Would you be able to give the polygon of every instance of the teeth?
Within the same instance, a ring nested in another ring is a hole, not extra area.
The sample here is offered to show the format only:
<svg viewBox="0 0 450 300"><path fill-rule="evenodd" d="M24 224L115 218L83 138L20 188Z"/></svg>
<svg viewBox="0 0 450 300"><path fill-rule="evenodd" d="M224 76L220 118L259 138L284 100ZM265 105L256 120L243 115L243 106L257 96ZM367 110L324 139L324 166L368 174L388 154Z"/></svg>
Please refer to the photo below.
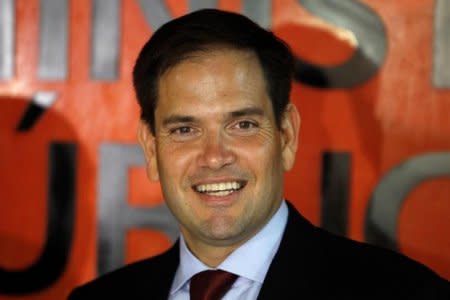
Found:
<svg viewBox="0 0 450 300"><path fill-rule="evenodd" d="M227 190L229 191L224 191L212 192L208 192L209 195L218 196L226 196L232 193L233 191L231 190Z"/></svg>
<svg viewBox="0 0 450 300"><path fill-rule="evenodd" d="M235 181L233 182L214 183L212 184L203 184L195 186L195 188L198 192L207 193L211 194L212 195L222 196L230 194L232 192L241 188L241 183Z"/></svg>

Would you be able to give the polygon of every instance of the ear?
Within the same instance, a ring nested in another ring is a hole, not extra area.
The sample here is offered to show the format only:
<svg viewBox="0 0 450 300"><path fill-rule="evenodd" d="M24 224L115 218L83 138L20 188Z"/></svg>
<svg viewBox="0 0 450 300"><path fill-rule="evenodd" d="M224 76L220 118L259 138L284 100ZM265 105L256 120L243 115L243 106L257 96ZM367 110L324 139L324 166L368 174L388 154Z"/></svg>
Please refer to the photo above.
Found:
<svg viewBox="0 0 450 300"><path fill-rule="evenodd" d="M159 181L159 176L157 163L156 152L155 138L148 127L148 126L144 121L140 120L138 127L138 140L143 150L146 161L147 167L146 166L147 171L147 175L150 180L155 181Z"/></svg>
<svg viewBox="0 0 450 300"><path fill-rule="evenodd" d="M293 167L295 160L297 150L298 146L298 137L300 128L301 120L300 115L297 108L293 103L289 103L286 108L283 114L281 122L281 128L282 150L282 162L284 171L288 171Z"/></svg>

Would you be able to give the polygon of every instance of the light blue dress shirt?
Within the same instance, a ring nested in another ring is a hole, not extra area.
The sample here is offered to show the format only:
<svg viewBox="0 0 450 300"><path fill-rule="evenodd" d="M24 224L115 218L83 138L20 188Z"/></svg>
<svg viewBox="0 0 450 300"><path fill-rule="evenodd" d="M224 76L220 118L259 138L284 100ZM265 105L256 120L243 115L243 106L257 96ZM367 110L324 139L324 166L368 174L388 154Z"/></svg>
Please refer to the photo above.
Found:
<svg viewBox="0 0 450 300"><path fill-rule="evenodd" d="M229 255L217 268L236 274L239 276L222 300L231 300L242 299L247 300L256 299L258 295L271 262L280 244L287 221L288 213L287 204L283 201L280 207L267 224L253 237L244 244ZM170 292L169 300L189 300L189 283L192 276L199 272L206 270L210 268L197 259L186 246L183 236L180 236L180 263L175 275Z"/></svg>

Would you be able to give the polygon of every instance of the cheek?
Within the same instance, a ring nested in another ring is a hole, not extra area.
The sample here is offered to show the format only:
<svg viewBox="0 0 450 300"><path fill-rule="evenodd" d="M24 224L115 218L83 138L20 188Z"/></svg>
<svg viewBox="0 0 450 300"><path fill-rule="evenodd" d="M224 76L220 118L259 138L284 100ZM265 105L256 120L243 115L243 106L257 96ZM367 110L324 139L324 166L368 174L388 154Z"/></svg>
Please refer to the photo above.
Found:
<svg viewBox="0 0 450 300"><path fill-rule="evenodd" d="M158 148L158 163L160 174L167 180L171 181L175 180L177 181L187 173L191 167L193 163L195 156L195 150L188 146L183 144L162 144Z"/></svg>
<svg viewBox="0 0 450 300"><path fill-rule="evenodd" d="M239 158L239 162L242 167L248 166L257 177L262 177L266 176L270 177L280 174L279 170L281 167L281 146L274 142L274 139L253 139L239 145L239 147L235 147L235 152Z"/></svg>

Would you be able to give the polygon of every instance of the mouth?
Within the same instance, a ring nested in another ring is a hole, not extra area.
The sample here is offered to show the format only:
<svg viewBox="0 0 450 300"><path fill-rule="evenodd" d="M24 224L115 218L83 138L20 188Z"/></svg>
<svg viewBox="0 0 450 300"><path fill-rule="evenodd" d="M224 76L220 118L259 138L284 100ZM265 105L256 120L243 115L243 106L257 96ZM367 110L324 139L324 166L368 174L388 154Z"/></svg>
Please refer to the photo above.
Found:
<svg viewBox="0 0 450 300"><path fill-rule="evenodd" d="M202 184L195 185L192 187L194 191L199 192L197 193L205 194L210 196L221 197L227 196L235 192L240 190L245 187L247 181L229 181L225 182L222 182Z"/></svg>

